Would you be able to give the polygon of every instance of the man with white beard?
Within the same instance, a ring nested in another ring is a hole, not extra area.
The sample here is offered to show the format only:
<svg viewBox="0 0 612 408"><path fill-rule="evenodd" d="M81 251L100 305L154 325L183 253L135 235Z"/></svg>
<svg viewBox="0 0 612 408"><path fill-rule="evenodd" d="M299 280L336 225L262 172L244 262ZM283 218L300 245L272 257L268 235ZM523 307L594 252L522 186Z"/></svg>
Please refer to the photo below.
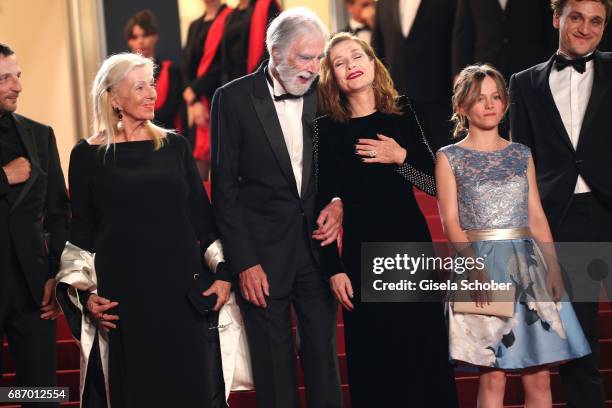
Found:
<svg viewBox="0 0 612 408"><path fill-rule="evenodd" d="M342 407L335 346L336 304L319 264L320 247L335 244L343 213L341 200L330 202L315 219L316 184L314 170L311 122L315 118L317 99L315 86L328 33L320 19L308 9L294 8L282 13L271 22L265 37L271 59L252 74L238 79L218 89L213 98L211 113L212 200L217 224L220 231L230 272L239 279L239 299L250 347L258 408L299 408L294 350L291 326L291 305L297 314L301 340L300 351L308 406L324 408Z"/></svg>

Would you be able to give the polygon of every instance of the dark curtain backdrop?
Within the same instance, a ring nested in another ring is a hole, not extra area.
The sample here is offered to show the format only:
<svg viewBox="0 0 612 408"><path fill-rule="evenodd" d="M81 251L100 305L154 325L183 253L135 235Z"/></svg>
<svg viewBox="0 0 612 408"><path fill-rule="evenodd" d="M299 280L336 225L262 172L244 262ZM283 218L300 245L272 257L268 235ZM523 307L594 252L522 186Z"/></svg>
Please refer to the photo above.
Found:
<svg viewBox="0 0 612 408"><path fill-rule="evenodd" d="M161 60L169 59L179 63L180 49L181 51L178 2L174 0L103 0L105 24L105 30L107 42L108 55L120 52L129 51L128 47L123 35L123 29L129 18L137 12L143 9L149 9L155 14L159 28L159 41L156 48L156 57Z"/></svg>

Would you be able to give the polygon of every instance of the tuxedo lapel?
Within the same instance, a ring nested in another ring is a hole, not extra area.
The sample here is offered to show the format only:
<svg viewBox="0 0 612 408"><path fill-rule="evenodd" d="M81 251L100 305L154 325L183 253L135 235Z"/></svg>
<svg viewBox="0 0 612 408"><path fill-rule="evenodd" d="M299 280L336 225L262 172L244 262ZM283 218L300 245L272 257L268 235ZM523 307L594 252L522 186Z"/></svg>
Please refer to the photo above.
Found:
<svg viewBox="0 0 612 408"><path fill-rule="evenodd" d="M578 141L578 145L580 145L580 141L589 134L597 113L604 105L603 100L610 87L612 80L609 72L611 67L604 62L598 51L595 51L594 66L594 76L591 94L583 120Z"/></svg>
<svg viewBox="0 0 612 408"><path fill-rule="evenodd" d="M426 4L434 0L421 0L418 7L414 20L406 38L406 40L412 40L415 36L417 36L421 29L420 27L427 19L422 15L429 11L425 10ZM396 6L398 17L398 23L399 21L399 6ZM399 23L400 31L401 33L401 23Z"/></svg>
<svg viewBox="0 0 612 408"><path fill-rule="evenodd" d="M533 85L542 105L559 136L566 145L573 151L575 150L563 123L552 94L549 83L549 77L550 71L554 62L554 56L546 63L541 65L533 71L532 76Z"/></svg>
<svg viewBox="0 0 612 408"><path fill-rule="evenodd" d="M40 165L33 134L31 128L24 123L18 115L13 115L18 134L21 139L24 146L30 162L31 168L30 176L24 185L14 202L10 210L12 212L18 207L34 184L39 175L40 169Z"/></svg>
<svg viewBox="0 0 612 408"><path fill-rule="evenodd" d="M393 0L387 4L389 4L389 9L385 12L387 13L387 17L391 17L390 21L394 28L393 32L399 33L399 38L403 39L403 35L402 31L401 24L399 17L399 0Z"/></svg>
<svg viewBox="0 0 612 408"><path fill-rule="evenodd" d="M303 159L302 180L301 191L303 196L306 194L312 170L313 162L313 158L312 123L316 115L317 97L316 87L315 87L304 96L303 101L302 125L303 131Z"/></svg>
<svg viewBox="0 0 612 408"><path fill-rule="evenodd" d="M251 99L266 136L271 146L283 174L292 188L293 192L299 196L296 181L293 172L290 158L276 110L269 91L266 78L264 68L266 64L264 62L254 76L253 91L251 95Z"/></svg>

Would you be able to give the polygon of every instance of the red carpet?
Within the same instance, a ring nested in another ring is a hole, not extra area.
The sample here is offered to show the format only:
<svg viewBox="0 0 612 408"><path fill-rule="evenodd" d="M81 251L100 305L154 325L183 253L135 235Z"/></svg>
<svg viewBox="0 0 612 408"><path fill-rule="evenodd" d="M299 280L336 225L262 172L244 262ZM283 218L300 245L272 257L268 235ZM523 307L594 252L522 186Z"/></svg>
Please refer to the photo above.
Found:
<svg viewBox="0 0 612 408"><path fill-rule="evenodd" d="M79 365L79 355L77 345L71 338L64 319L60 318L58 322L58 385L70 387L71 400L78 399ZM600 369L603 377L608 398L612 398L612 311L607 304L602 304L599 321L601 350ZM434 241L440 242L445 240L439 220L435 199L429 197L422 193L416 192L420 206L427 218L432 235ZM474 408L479 378L462 374L457 376L457 387L462 408ZM506 408L518 408L523 402L523 393L519 375L510 375L508 381L505 402ZM348 397L348 382L346 376L346 363L344 346L343 325L340 316L338 324L338 352L343 390L347 408L351 408ZM231 394L230 403L231 408L255 408L255 392L241 392ZM8 373L4 375L0 382L0 386L8 386L14 383L14 365L9 356L6 343L4 343L4 358L3 365ZM555 408L565 406L562 390L558 373L554 372L552 378L553 397L555 404ZM304 398L303 381L300 373L298 373L302 405L306 407ZM62 406L78 406L78 402L71 402ZM606 403L608 408L612 408L612 399Z"/></svg>

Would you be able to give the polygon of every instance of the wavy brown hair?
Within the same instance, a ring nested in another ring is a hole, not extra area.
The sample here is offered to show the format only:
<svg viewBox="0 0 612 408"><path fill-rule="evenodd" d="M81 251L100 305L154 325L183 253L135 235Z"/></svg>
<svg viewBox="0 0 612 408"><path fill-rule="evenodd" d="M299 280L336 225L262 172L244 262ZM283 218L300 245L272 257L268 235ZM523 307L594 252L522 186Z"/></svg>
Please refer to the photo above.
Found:
<svg viewBox="0 0 612 408"><path fill-rule="evenodd" d="M476 102L480 94L482 83L486 77L492 78L495 82L505 110L507 110L509 97L505 81L503 76L497 69L490 65L486 64L476 64L465 67L460 73L454 85L452 100L453 114L451 120L454 124L453 138L459 138L463 136L467 133L469 125L467 116L460 113L460 108L463 108L467 113Z"/></svg>
<svg viewBox="0 0 612 408"><path fill-rule="evenodd" d="M383 64L376 56L372 47L366 42L349 33L342 32L334 35L328 43L325 50L325 55L321 64L321 74L318 88L319 104L322 113L329 115L333 120L341 122L347 122L352 116L346 95L343 94L338 85L334 74L333 65L330 56L331 49L338 44L345 41L353 41L359 45L370 60L375 62L375 67L374 80L372 85L374 92L376 110L383 113L394 114L400 114L402 110L397 106L398 94L394 87L393 82L388 71Z"/></svg>

